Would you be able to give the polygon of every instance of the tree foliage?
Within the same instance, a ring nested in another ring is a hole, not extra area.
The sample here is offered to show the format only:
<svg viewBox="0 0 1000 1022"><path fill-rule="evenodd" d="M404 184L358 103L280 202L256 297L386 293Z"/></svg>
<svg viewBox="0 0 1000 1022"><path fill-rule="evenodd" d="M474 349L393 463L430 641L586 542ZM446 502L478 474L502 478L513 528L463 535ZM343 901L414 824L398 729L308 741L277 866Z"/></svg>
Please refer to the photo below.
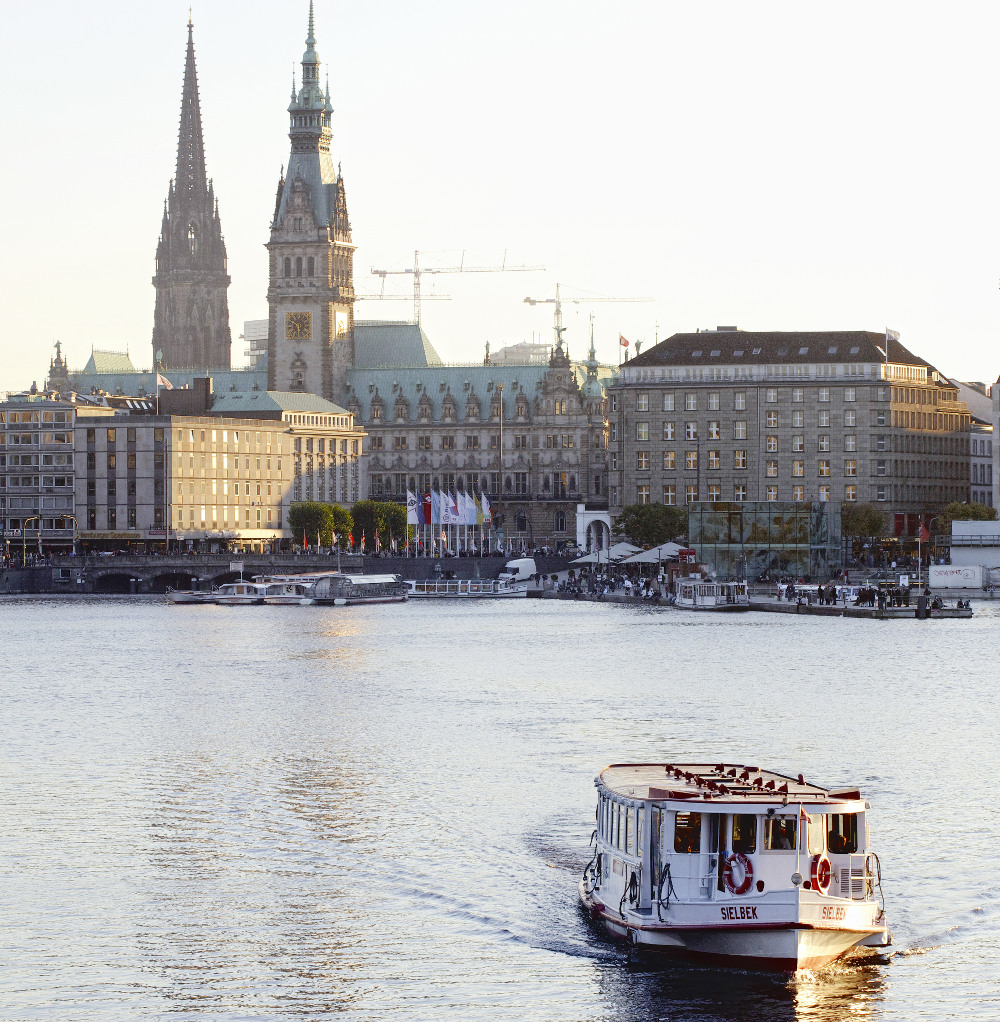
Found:
<svg viewBox="0 0 1000 1022"><path fill-rule="evenodd" d="M864 502L852 503L846 502L841 505L841 523L842 531L845 536L857 538L876 539L885 536L888 530L888 518L885 512L873 504Z"/></svg>
<svg viewBox="0 0 1000 1022"><path fill-rule="evenodd" d="M934 524L935 531L950 533L952 522L965 520L984 521L992 521L997 519L997 509L977 502L971 502L967 503L955 501L947 504L937 515L937 520Z"/></svg>
<svg viewBox="0 0 1000 1022"><path fill-rule="evenodd" d="M365 499L354 504L352 510L354 522L353 534L356 546L364 534L365 552L374 551L376 534L383 549L388 548L391 539L395 538L399 542L405 541L407 531L406 522L406 509L403 505L392 502L382 502Z"/></svg>
<svg viewBox="0 0 1000 1022"><path fill-rule="evenodd" d="M345 546L353 525L352 514L341 506L312 501L304 501L291 503L288 519L293 536L293 542L301 544L305 535L310 543L315 545L318 538L320 546L333 546L333 533L338 533L338 545Z"/></svg>
<svg viewBox="0 0 1000 1022"><path fill-rule="evenodd" d="M621 515L617 516L614 521L614 532L626 535L633 543L645 547L657 546L686 536L688 527L688 514L684 509L659 503L629 505L624 507Z"/></svg>

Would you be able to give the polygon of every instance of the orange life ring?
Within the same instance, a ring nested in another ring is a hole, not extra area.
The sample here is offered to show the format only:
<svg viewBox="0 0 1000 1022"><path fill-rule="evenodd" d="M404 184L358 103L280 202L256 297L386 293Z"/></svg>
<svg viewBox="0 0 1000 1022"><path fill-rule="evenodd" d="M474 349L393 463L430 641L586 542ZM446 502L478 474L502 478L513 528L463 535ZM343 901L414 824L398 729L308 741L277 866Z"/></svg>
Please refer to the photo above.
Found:
<svg viewBox="0 0 1000 1022"><path fill-rule="evenodd" d="M811 880L813 889L824 895L828 893L833 877L833 870L831 862L826 854L822 853L813 857L811 868Z"/></svg>
<svg viewBox="0 0 1000 1022"><path fill-rule="evenodd" d="M728 857L724 869L723 878L726 889L732 894L743 895L750 889L753 881L753 868L750 860L744 853L733 853Z"/></svg>

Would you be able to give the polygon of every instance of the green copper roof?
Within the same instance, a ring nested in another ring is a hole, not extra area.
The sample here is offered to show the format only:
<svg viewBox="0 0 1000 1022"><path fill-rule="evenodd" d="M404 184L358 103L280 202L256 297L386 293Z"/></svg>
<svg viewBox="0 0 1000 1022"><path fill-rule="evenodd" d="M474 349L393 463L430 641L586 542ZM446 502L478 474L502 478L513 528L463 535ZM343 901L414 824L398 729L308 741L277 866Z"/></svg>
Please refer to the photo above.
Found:
<svg viewBox="0 0 1000 1022"><path fill-rule="evenodd" d="M270 391L217 393L212 408L212 415L247 416L257 413L294 412L321 414L347 414L345 409L316 395L293 392Z"/></svg>

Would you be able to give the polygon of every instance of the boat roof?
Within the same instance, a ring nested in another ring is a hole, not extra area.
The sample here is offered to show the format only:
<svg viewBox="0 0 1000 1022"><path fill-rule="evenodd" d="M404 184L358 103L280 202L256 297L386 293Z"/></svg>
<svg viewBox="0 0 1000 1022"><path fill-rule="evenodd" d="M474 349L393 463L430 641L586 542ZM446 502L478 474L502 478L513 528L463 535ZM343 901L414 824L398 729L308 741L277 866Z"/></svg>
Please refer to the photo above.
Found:
<svg viewBox="0 0 1000 1022"><path fill-rule="evenodd" d="M621 798L646 801L677 801L707 803L746 803L763 806L788 803L858 802L862 797L857 789L833 790L806 782L802 776L792 777L746 764L717 762L713 763L665 763L613 764L604 768L595 780L596 785Z"/></svg>

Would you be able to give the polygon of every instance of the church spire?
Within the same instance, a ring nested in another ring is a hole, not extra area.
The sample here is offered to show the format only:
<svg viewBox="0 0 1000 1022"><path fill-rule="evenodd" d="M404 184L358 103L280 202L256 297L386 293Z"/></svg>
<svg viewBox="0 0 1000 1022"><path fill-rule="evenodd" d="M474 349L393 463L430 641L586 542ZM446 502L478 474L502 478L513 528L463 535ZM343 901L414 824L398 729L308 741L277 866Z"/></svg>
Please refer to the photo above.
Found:
<svg viewBox="0 0 1000 1022"><path fill-rule="evenodd" d="M193 24L189 17L187 47L185 67L175 180L175 188L180 195L192 198L206 194L206 175L203 137L193 39Z"/></svg>

